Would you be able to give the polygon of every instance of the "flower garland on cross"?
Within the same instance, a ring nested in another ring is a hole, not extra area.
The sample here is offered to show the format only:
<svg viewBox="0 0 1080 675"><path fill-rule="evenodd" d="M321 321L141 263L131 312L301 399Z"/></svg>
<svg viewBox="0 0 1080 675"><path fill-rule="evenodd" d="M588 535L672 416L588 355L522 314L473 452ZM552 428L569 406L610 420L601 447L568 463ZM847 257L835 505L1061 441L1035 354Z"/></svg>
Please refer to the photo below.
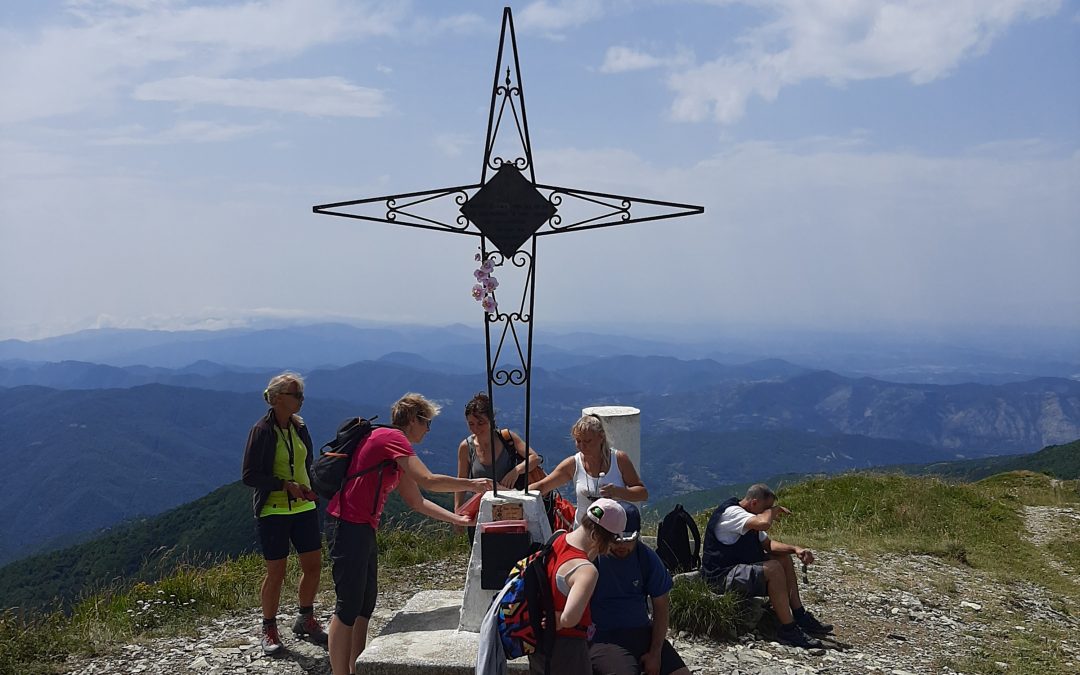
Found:
<svg viewBox="0 0 1080 675"><path fill-rule="evenodd" d="M500 283L493 275L494 265L490 259L483 259L481 253L474 254L474 260L482 264L473 272L477 283L472 288L472 297L481 304L485 312L490 313L497 312L497 303L495 297L495 291Z"/></svg>

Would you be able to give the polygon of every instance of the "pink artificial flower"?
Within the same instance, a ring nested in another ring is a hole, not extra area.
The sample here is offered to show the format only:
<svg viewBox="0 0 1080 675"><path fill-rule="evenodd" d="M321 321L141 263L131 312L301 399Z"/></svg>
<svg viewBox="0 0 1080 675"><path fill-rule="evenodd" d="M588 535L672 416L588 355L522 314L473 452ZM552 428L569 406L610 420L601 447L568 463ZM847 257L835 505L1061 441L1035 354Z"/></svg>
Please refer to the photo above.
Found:
<svg viewBox="0 0 1080 675"><path fill-rule="evenodd" d="M479 284L475 284L472 288L471 294L475 301L480 301L483 296L485 292L485 287Z"/></svg>
<svg viewBox="0 0 1080 675"><path fill-rule="evenodd" d="M493 272L494 266L493 262L489 259L483 261L480 269L489 274Z"/></svg>
<svg viewBox="0 0 1080 675"><path fill-rule="evenodd" d="M482 301L482 306L485 312L494 313L497 309L497 304L494 298L490 296L485 296Z"/></svg>
<svg viewBox="0 0 1080 675"><path fill-rule="evenodd" d="M474 260L478 262L480 262L482 259L481 252L480 254L479 252L474 255Z"/></svg>
<svg viewBox="0 0 1080 675"><path fill-rule="evenodd" d="M482 268L480 268L474 271L474 276L477 280L481 282L488 277L489 273Z"/></svg>
<svg viewBox="0 0 1080 675"><path fill-rule="evenodd" d="M498 281L494 276L490 276L481 282L484 292L490 292L496 290L498 287Z"/></svg>

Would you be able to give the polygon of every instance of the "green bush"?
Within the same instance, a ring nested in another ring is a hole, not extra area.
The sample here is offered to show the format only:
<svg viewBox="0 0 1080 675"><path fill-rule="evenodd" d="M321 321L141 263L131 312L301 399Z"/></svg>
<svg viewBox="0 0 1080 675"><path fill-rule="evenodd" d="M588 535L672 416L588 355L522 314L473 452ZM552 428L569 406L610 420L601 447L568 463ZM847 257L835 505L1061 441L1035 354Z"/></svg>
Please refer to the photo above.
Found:
<svg viewBox="0 0 1080 675"><path fill-rule="evenodd" d="M66 620L60 612L42 616L25 616L13 610L8 610L0 614L0 675L50 675L58 671L60 663L72 649L71 639L66 630Z"/></svg>
<svg viewBox="0 0 1080 675"><path fill-rule="evenodd" d="M669 625L674 629L719 640L732 640L738 633L739 627L749 621L749 615L742 597L733 593L716 594L700 577L676 583L669 593L670 607Z"/></svg>
<svg viewBox="0 0 1080 675"><path fill-rule="evenodd" d="M402 567L442 559L454 554L467 552L470 548L466 537L452 534L450 528L440 523L430 523L407 529L381 529L377 531L377 543L379 551L379 565L389 567Z"/></svg>

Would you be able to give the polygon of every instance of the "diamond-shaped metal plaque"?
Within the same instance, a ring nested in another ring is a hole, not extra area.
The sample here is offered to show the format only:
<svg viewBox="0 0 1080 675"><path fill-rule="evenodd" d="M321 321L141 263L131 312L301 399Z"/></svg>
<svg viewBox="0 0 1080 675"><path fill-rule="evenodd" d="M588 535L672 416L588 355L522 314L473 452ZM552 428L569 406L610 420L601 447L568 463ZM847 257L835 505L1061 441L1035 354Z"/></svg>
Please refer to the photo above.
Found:
<svg viewBox="0 0 1080 675"><path fill-rule="evenodd" d="M546 222L557 212L556 207L539 192L512 164L504 163L490 180L459 209L505 257L511 257Z"/></svg>

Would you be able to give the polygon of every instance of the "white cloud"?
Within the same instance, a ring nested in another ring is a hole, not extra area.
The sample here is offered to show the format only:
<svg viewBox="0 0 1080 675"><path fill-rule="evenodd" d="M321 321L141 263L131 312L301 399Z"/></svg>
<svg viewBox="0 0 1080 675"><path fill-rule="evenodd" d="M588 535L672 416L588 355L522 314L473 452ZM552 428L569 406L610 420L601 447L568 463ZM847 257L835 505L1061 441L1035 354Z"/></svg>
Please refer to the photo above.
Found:
<svg viewBox="0 0 1080 675"><path fill-rule="evenodd" d="M90 319L89 325L79 325L78 328L116 328L178 331L183 330L218 330L259 327L265 324L278 326L284 323L302 324L327 321L355 322L355 317L337 313L270 307L231 309L220 307L207 306L196 308L191 313L173 314L152 313L141 317L116 316L105 313L99 314Z"/></svg>
<svg viewBox="0 0 1080 675"><path fill-rule="evenodd" d="M655 56L646 52L623 46L612 46L606 51L604 61L599 70L604 73L617 73L661 67L685 66L693 61L693 57L688 51L682 50L669 57L663 57Z"/></svg>
<svg viewBox="0 0 1080 675"><path fill-rule="evenodd" d="M760 322L849 329L866 323L1039 326L1080 323L1080 276L1074 258L1079 247L1080 153L1046 148L1035 157L1002 144L997 154L987 145L957 157L867 150L844 139L812 138L798 144L748 143L728 147L691 166L661 166L629 151L543 146L537 157L542 182L604 192L703 204L705 215L544 237L537 314L547 321L581 321L583 305L596 325L646 314L651 321ZM0 184L0 287L21 289L0 298L0 335L87 315L198 314L207 304L223 308L220 315L262 305L271 296L276 307L304 307L316 314L359 308L366 315L405 319L401 312L420 311L423 321L456 321L476 310L468 292L474 240L387 226L358 229L343 219L310 220L311 196L329 192L328 199L390 193L401 189L379 182L334 187L319 177L253 188L246 176L213 173L176 181L138 167L126 170L107 162L66 164L62 157L37 156L17 143L3 143L0 153L18 163ZM424 270L431 298L404 308L393 294L366 293L358 306L356 288L378 288L400 273L400 255L370 256L358 269L354 245L375 251L409 251L415 268ZM237 250L263 239L290 242L297 258L336 273L267 278L262 260L235 256Z"/></svg>
<svg viewBox="0 0 1080 675"><path fill-rule="evenodd" d="M91 141L91 145L110 146L143 145L160 145L184 143L206 143L230 141L265 132L273 128L270 124L245 125L237 124L225 124L211 121L193 120L179 123L168 129L157 132L149 132L140 126L113 130L103 134L101 138Z"/></svg>
<svg viewBox="0 0 1080 675"><path fill-rule="evenodd" d="M437 135L434 142L436 148L441 152L448 157L457 157L462 155L464 149L477 140L471 136L463 134L451 134L450 133Z"/></svg>
<svg viewBox="0 0 1080 675"><path fill-rule="evenodd" d="M599 18L604 15L604 2L600 0L566 0L556 1L540 0L525 7L520 14L517 23L522 29L553 33L576 27Z"/></svg>
<svg viewBox="0 0 1080 675"><path fill-rule="evenodd" d="M771 21L742 36L743 53L722 57L669 76L669 86L677 93L671 112L679 120L701 120L710 116L720 123L731 123L741 118L750 99L755 96L767 101L774 100L782 88L807 80L821 79L837 85L867 79L903 76L920 85L945 76L964 60L982 54L999 35L1016 22L1049 16L1059 11L1061 0L981 0L977 2L930 2L918 0L740 0L771 12Z"/></svg>
<svg viewBox="0 0 1080 675"><path fill-rule="evenodd" d="M418 35L427 38L446 33L461 35L466 35L489 32L493 29L490 17L486 18L474 13L464 13L436 19L432 19L421 16L416 17L409 32L414 36Z"/></svg>
<svg viewBox="0 0 1080 675"><path fill-rule="evenodd" d="M156 81L139 86L134 93L135 99L147 101L166 101L187 104L208 104L263 109L319 116L376 117L387 113L389 106L382 91L355 85L339 77L266 80L213 78L189 76Z"/></svg>
<svg viewBox="0 0 1080 675"><path fill-rule="evenodd" d="M653 68L663 65L663 60L644 52L621 46L612 46L606 51L604 61L600 68L600 72L611 73L616 73Z"/></svg>
<svg viewBox="0 0 1080 675"><path fill-rule="evenodd" d="M151 68L167 68L175 72L221 75L291 57L319 45L393 34L407 12L407 5L391 2L356 2L349 0L256 0L234 5L192 5L147 1L81 2L71 5L67 22L50 24L29 37L0 31L0 97L0 122L19 122L108 106L126 89L145 79Z"/></svg>
<svg viewBox="0 0 1080 675"><path fill-rule="evenodd" d="M251 0L241 3L225 5L177 5L173 3L141 3L129 13L117 15L106 11L84 14L86 29L111 38L177 47L186 51L200 45L222 54L296 54L314 46L350 39L360 39L393 34L406 9L401 3L383 2L360 2L345 0Z"/></svg>
<svg viewBox="0 0 1080 675"><path fill-rule="evenodd" d="M84 168L78 160L70 155L48 151L25 142L9 139L0 139L0 173L0 209L5 208L4 197L8 194L6 188L18 180L37 180L66 175Z"/></svg>
<svg viewBox="0 0 1080 675"><path fill-rule="evenodd" d="M997 155L984 145L956 157L938 157L916 153L867 151L843 137L835 143L821 137L794 144L743 143L688 168L661 168L622 150L549 149L536 158L545 168L544 182L618 194L703 204L705 215L544 238L548 266L581 259L583 252L601 251L621 269L652 268L651 274L611 274L612 266L575 265L573 274L545 280L551 298L570 298L583 287L604 300L600 322L633 316L634 309L616 298L630 298L651 306L650 316L695 316L702 322L732 320L808 326L850 327L881 322L915 325L1080 325L1080 273L1071 261L1080 246L1080 231L1074 226L1080 211L1080 153L1059 147L1033 158L1002 144Z"/></svg>

